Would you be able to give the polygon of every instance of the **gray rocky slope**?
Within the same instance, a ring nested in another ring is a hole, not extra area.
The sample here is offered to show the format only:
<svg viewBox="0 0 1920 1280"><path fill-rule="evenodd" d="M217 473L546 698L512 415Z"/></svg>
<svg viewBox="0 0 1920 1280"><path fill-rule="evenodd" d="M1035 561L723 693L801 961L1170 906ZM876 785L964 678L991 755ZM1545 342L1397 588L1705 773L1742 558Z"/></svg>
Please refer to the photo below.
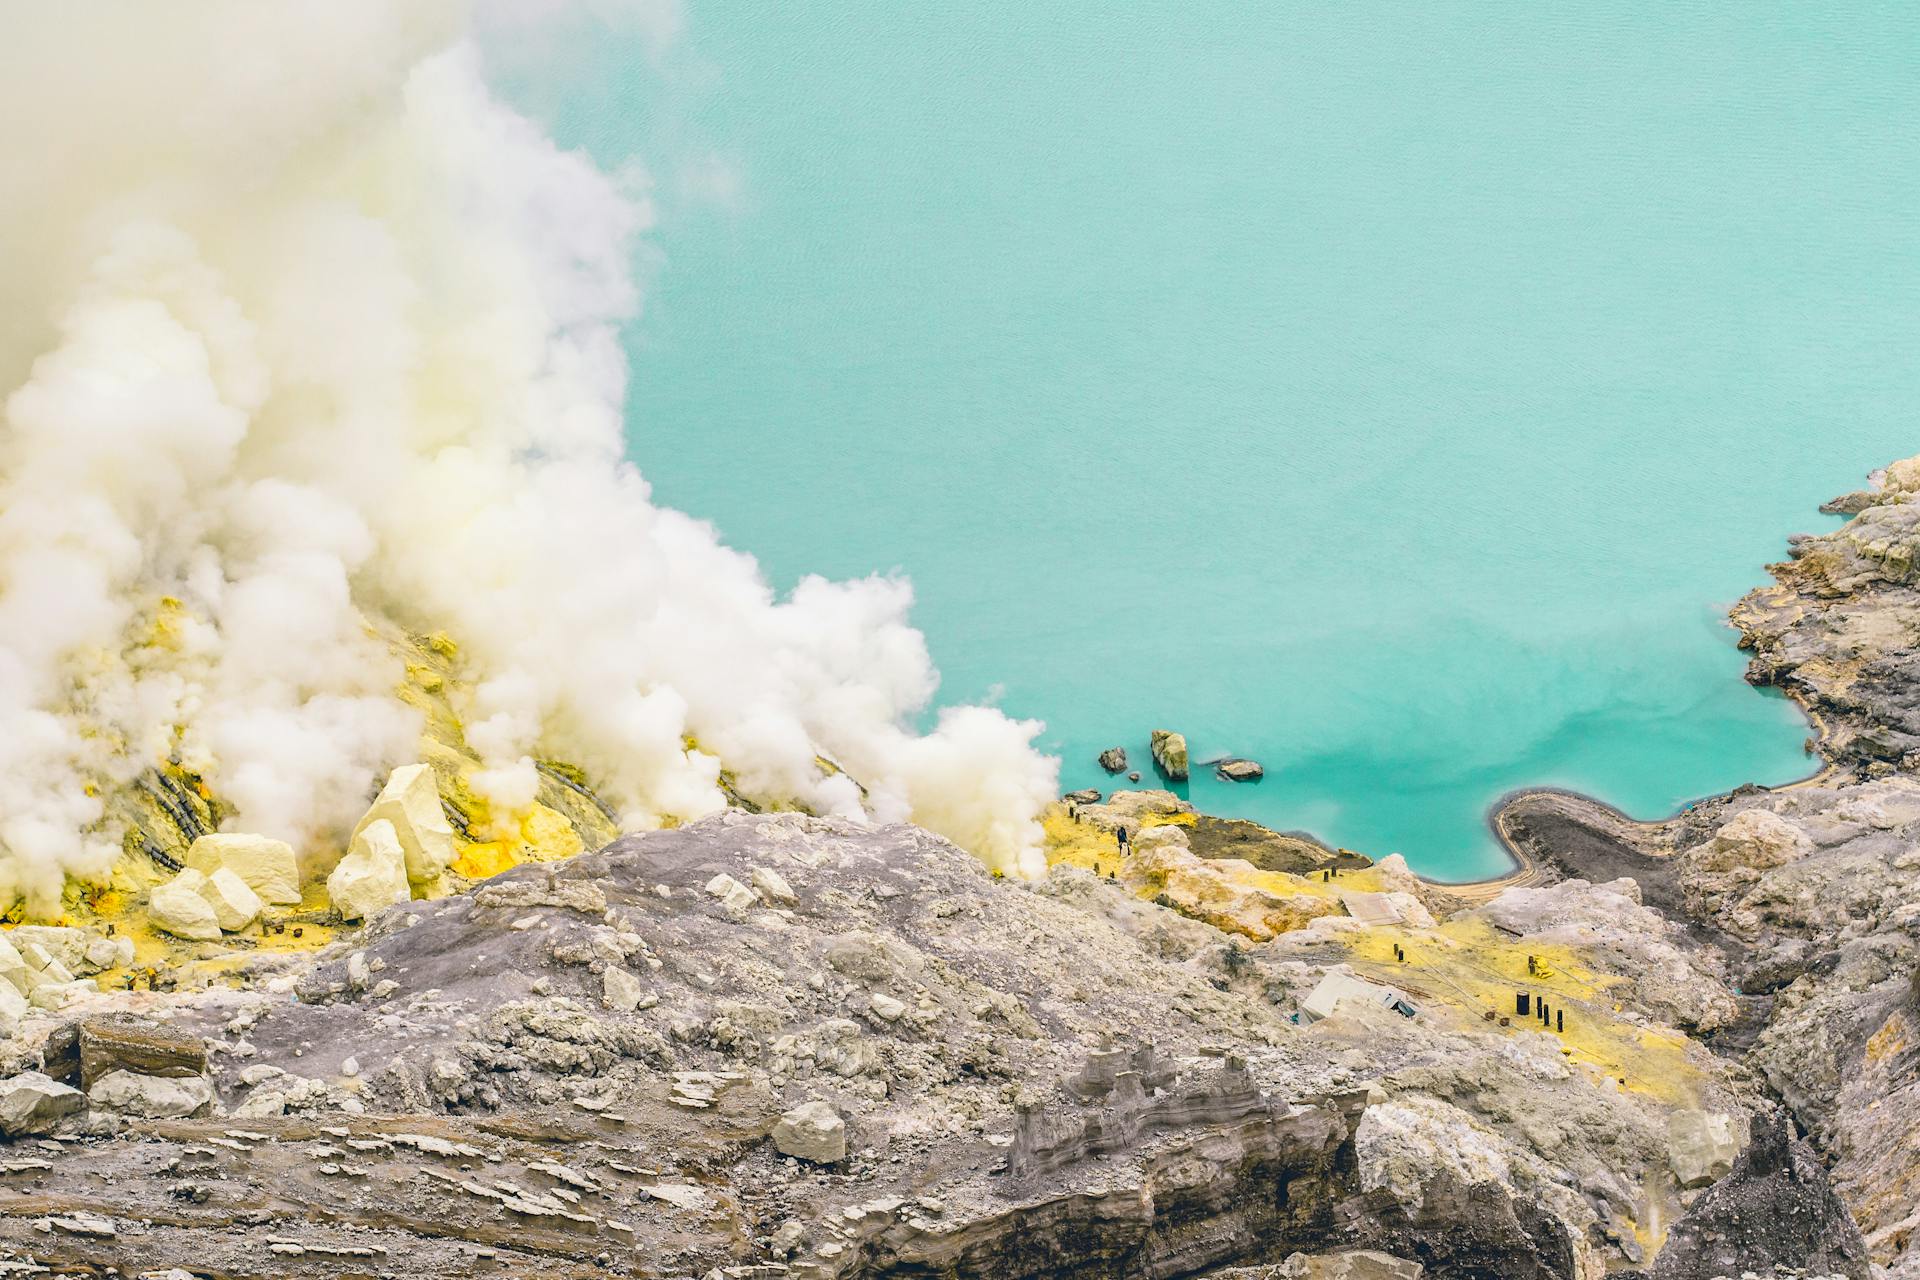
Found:
<svg viewBox="0 0 1920 1280"><path fill-rule="evenodd" d="M1920 603L1882 529L1904 497L1887 493L1840 536L1813 543L1740 613L1761 676L1791 685L1827 714L1837 769L1815 786L1728 796L1647 828L1567 797L1523 796L1505 814L1511 833L1564 878L1452 905L1389 866L1364 872L1401 902L1402 925L1374 927L1246 862L1208 861L1199 841L1149 841L1117 880L1063 865L1032 885L996 879L956 847L916 829L732 812L556 863L525 865L456 896L393 908L316 954L212 945L164 990L82 994L21 1017L0 1075L0 1274L258 1276L1031 1277L1591 1277L1643 1267L1671 1280L1729 1274L1915 1275L1914 937L1920 801L1898 673L1920 627ZM1309 994L1342 973L1403 983L1416 1017L1358 998L1309 1017ZM1552 961L1560 1028L1514 1016L1515 967L1530 955Z"/></svg>
<svg viewBox="0 0 1920 1280"><path fill-rule="evenodd" d="M195 1275L330 1275L698 1275L733 1266L743 1275L1190 1276L1223 1265L1364 1245L1416 1260L1438 1275L1580 1276L1644 1255L1635 1226L1678 1179L1711 1181L1712 1152L1672 1136L1673 1121L1764 1105L1739 1069L1692 1048L1703 1111L1666 1106L1568 1064L1552 1036L1427 1009L1417 1020L1362 1005L1306 1027L1291 1012L1335 960L1324 933L1302 931L1254 948L1083 871L1062 868L1034 886L995 879L959 849L916 829L731 813L556 864L522 866L461 896L396 908L327 953L254 957L236 987L112 996L111 1003L209 1041L212 1114L144 1117L98 1105L10 1159L0 1243L46 1264L186 1267ZM1626 898L1575 885L1552 891L1554 929L1594 912L1658 939L1662 923ZM813 1103L833 1114L797 1139L781 1119ZM1652 981L1638 1016L1654 1027L1672 1012Z"/></svg>

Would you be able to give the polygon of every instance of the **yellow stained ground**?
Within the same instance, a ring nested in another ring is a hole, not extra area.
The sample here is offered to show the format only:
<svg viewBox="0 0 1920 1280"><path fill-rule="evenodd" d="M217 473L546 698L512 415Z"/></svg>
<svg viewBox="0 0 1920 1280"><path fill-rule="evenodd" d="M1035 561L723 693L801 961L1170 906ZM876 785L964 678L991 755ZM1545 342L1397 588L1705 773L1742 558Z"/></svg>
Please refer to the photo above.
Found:
<svg viewBox="0 0 1920 1280"><path fill-rule="evenodd" d="M1565 1032L1553 1031L1568 1059L1627 1089L1675 1106L1699 1106L1700 1074L1688 1059L1688 1037L1670 1029L1638 1026L1619 1017L1620 1006L1608 993L1626 979L1595 970L1576 947L1517 941L1480 920L1456 919L1429 929L1378 926L1335 937L1355 971L1409 991L1425 1016L1446 1019L1459 1027L1514 1034L1543 1031L1540 1022L1515 1012L1515 992L1524 990L1566 1014ZM1088 868L1103 876L1118 870L1120 859L1116 838L1091 824L1072 820L1063 805L1054 805L1043 816L1048 862ZM1375 869L1348 871L1331 880L1216 864L1232 881L1280 896L1333 897L1343 891L1378 891L1389 888ZM1543 973L1528 975L1528 955L1538 958ZM1408 958L1403 963L1393 955L1397 943Z"/></svg>

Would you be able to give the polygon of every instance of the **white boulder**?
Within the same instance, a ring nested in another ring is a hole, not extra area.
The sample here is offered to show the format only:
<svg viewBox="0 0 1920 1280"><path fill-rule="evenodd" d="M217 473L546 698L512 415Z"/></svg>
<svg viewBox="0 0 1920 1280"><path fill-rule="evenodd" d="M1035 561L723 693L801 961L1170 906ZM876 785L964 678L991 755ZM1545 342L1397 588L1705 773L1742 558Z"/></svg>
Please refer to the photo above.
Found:
<svg viewBox="0 0 1920 1280"><path fill-rule="evenodd" d="M1705 1187L1727 1175L1745 1143L1747 1127L1744 1118L1730 1113L1689 1110L1676 1113L1669 1119L1667 1131L1668 1160L1677 1182L1683 1188Z"/></svg>
<svg viewBox="0 0 1920 1280"><path fill-rule="evenodd" d="M0 1135L19 1136L50 1132L62 1118L80 1110L85 1104L85 1097L78 1090L59 1082L40 1072L25 1072L0 1082Z"/></svg>
<svg viewBox="0 0 1920 1280"><path fill-rule="evenodd" d="M85 954L86 968L96 972L127 967L133 963L135 952L132 940L124 936L95 936L89 941Z"/></svg>
<svg viewBox="0 0 1920 1280"><path fill-rule="evenodd" d="M28 998L11 982L0 981L0 1038L11 1034L21 1018L25 1016L29 1007Z"/></svg>
<svg viewBox="0 0 1920 1280"><path fill-rule="evenodd" d="M457 855L455 836L442 807L436 776L430 766L421 763L397 767L353 832L355 839L372 824L384 820L391 824L403 853L406 876L412 883L425 884L437 879Z"/></svg>
<svg viewBox="0 0 1920 1280"><path fill-rule="evenodd" d="M394 824L383 817L361 827L354 836L348 853L327 878L327 888L333 907L347 920L364 919L391 905L411 900L405 853Z"/></svg>
<svg viewBox="0 0 1920 1280"><path fill-rule="evenodd" d="M98 936L87 929L58 926L20 925L10 931L10 942L24 954L31 948L38 948L37 954L45 958L32 961L35 968L43 968L47 959L57 962L62 970L77 973L85 967L88 944Z"/></svg>
<svg viewBox="0 0 1920 1280"><path fill-rule="evenodd" d="M116 1070L99 1078L87 1093L87 1100L95 1106L145 1118L176 1118L197 1115L210 1109L213 1099L213 1088L205 1077L161 1077Z"/></svg>
<svg viewBox="0 0 1920 1280"><path fill-rule="evenodd" d="M296 905L301 901L301 880L295 850L286 842L254 834L224 833L203 836L194 841L186 856L185 865L210 877L222 869L230 870L267 904Z"/></svg>
<svg viewBox="0 0 1920 1280"><path fill-rule="evenodd" d="M1721 872L1747 868L1764 870L1779 866L1803 856L1811 850L1811 841L1799 828L1769 810L1755 808L1743 811L1721 827L1707 843L1691 853L1690 860L1700 871Z"/></svg>
<svg viewBox="0 0 1920 1280"><path fill-rule="evenodd" d="M603 999L608 1008L621 1012L631 1012L638 1008L644 992L639 980L627 970L618 966L609 965L603 973Z"/></svg>
<svg viewBox="0 0 1920 1280"><path fill-rule="evenodd" d="M744 911L755 905L758 900L757 895L745 885L726 873L718 873L704 885L706 893L716 898L731 911Z"/></svg>
<svg viewBox="0 0 1920 1280"><path fill-rule="evenodd" d="M782 1154L814 1163L830 1164L844 1160L847 1150L847 1138L844 1120L829 1104L815 1100L783 1113L772 1133L773 1146Z"/></svg>
<svg viewBox="0 0 1920 1280"><path fill-rule="evenodd" d="M57 1010L84 996L97 993L99 989L97 983L90 978L43 982L35 986L28 1000L34 1007L52 1010Z"/></svg>
<svg viewBox="0 0 1920 1280"><path fill-rule="evenodd" d="M780 907L790 907L798 902L797 896L783 876L771 868L756 866L751 870L750 879L752 886L769 905Z"/></svg>
<svg viewBox="0 0 1920 1280"><path fill-rule="evenodd" d="M237 932L245 928L258 917L263 907L261 899L234 870L221 867L205 878L198 891L214 910L220 928L226 932Z"/></svg>
<svg viewBox="0 0 1920 1280"><path fill-rule="evenodd" d="M150 891L148 906L149 922L156 928L179 937L196 940L217 940L221 935L219 917L213 905L201 892L209 880L201 871L188 869Z"/></svg>
<svg viewBox="0 0 1920 1280"><path fill-rule="evenodd" d="M33 973L17 949L5 934L0 934L0 981L10 986L23 995L31 990Z"/></svg>

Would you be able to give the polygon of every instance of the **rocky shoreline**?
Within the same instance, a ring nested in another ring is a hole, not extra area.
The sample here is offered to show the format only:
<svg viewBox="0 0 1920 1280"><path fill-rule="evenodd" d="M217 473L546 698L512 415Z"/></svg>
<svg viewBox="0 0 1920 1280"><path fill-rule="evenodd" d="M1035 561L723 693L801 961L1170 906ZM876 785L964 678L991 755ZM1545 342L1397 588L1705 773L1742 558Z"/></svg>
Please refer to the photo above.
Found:
<svg viewBox="0 0 1920 1280"><path fill-rule="evenodd" d="M1826 771L1788 789L1745 788L1646 824L1569 793L1519 792L1495 819L1527 865L1494 886L1445 886L1303 837L1207 816L1164 790L1077 796L1046 814L1048 875L1005 879L926 831L739 808L672 831L594 840L591 791L555 774L553 854L496 873L460 842L437 897L369 904L358 929L321 902L157 954L142 940L143 983L105 915L63 927L14 929L0 990L22 992L0 1060L0 1273L188 1277L593 1277L1326 1280L1770 1276L1920 1277L1920 777L1920 591L1905 576L1920 541L1920 506L1891 488L1839 533L1798 543L1776 586L1739 607L1758 677L1787 687L1824 717ZM193 792L180 788L162 828L191 836Z"/></svg>

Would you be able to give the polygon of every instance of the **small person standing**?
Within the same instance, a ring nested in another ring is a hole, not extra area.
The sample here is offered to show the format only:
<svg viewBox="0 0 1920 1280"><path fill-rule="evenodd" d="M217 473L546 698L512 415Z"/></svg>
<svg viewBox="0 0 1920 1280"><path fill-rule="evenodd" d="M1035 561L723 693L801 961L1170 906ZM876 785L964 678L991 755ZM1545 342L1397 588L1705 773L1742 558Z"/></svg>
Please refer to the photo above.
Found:
<svg viewBox="0 0 1920 1280"><path fill-rule="evenodd" d="M1122 857L1126 856L1128 852L1129 839L1127 829L1123 826L1117 829L1117 837L1120 853Z"/></svg>

